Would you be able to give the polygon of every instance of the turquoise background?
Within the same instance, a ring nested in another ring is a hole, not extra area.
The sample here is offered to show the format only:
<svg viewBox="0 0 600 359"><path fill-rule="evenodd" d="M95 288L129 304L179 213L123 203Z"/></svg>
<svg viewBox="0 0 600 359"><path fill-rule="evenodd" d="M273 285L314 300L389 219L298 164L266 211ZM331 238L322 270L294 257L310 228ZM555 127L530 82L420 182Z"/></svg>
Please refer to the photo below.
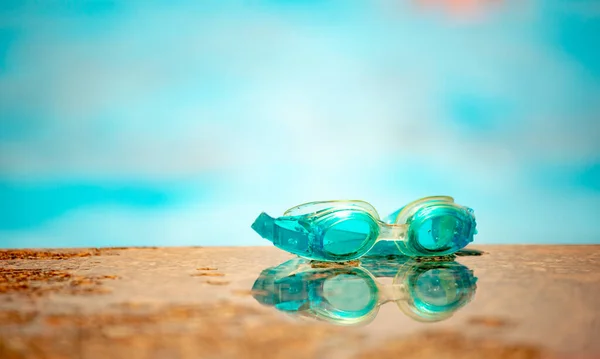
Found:
<svg viewBox="0 0 600 359"><path fill-rule="evenodd" d="M133 245L267 245L249 226L262 210L277 216L287 208L311 200L365 199L377 207L382 217L418 197L444 193L475 209L480 230L475 243L600 243L600 6L599 1L478 1L474 0L432 1L282 1L5 1L0 1L0 247L124 246Z"/></svg>

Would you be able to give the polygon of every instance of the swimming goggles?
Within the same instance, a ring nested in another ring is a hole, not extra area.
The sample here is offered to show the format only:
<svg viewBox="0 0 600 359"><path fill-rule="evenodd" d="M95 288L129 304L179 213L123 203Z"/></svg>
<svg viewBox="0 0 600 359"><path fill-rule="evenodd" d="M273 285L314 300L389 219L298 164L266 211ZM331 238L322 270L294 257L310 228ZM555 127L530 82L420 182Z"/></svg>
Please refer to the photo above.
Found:
<svg viewBox="0 0 600 359"><path fill-rule="evenodd" d="M441 256L454 253L471 242L476 231L476 223L472 209L456 204L451 196L436 196L423 198L410 203L382 220L373 206L366 202L358 200L313 202L300 205L287 210L282 217L274 218L262 212L251 226L256 232L279 248L306 258L325 261L343 261L356 259L368 253L375 248L378 255L399 254L413 257L426 256Z"/></svg>
<svg viewBox="0 0 600 359"><path fill-rule="evenodd" d="M325 268L316 266L309 260L301 258L292 259L276 267L265 269L254 283L252 290L254 298L261 304L273 307L280 311L296 316L308 317L329 322L336 325L366 325L377 316L380 306L389 302L395 302L401 311L412 319L422 322L436 322L450 318L455 312L471 301L475 294L477 278L473 276L473 271L454 261L444 262L436 261L418 262L404 256L406 260L402 262L390 261L373 258L369 261L362 261L360 267L342 266ZM383 284L378 281L378 277L393 277L393 284Z"/></svg>

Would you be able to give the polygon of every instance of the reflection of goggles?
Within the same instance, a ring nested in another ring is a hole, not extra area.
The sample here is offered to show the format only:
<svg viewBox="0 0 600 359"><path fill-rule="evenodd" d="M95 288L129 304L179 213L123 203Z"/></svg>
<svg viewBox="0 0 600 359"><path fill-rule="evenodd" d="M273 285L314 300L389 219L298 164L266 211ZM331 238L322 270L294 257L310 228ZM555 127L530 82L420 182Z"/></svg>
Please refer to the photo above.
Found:
<svg viewBox="0 0 600 359"><path fill-rule="evenodd" d="M389 244L381 247L393 250L390 254L400 253L409 256L437 256L451 254L466 246L476 233L476 224L472 209L456 204L452 197L428 197L412 202L394 213L382 221L373 206L364 201L342 201L312 202L294 207L285 212L283 216L275 219L262 212L251 227L263 237L273 242L275 246L290 252L307 258L326 261L340 261L356 259L366 254L380 241L389 241Z"/></svg>
<svg viewBox="0 0 600 359"><path fill-rule="evenodd" d="M263 304L272 306L281 311L320 319L339 325L367 324L374 319L381 305L393 300L405 314L416 320L431 322L447 319L457 310L467 304L472 298L475 292L477 279L468 268L456 262L417 262L410 260L404 263L378 259L370 263L366 262L357 267L348 266L324 268L314 268L309 260L298 258L287 261L276 267L265 269L257 279L252 289L256 300ZM394 276L393 285L383 285L377 282L376 277L390 277Z"/></svg>

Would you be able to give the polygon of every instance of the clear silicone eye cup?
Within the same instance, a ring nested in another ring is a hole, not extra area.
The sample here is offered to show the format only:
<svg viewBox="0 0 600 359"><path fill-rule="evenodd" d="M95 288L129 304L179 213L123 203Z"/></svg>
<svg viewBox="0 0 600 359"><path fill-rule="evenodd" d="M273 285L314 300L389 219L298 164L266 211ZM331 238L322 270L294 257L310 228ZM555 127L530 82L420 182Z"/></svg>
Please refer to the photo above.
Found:
<svg viewBox="0 0 600 359"><path fill-rule="evenodd" d="M373 206L363 201L329 201L308 203L291 208L282 217L274 218L262 212L252 226L256 232L279 248L306 258L327 261L343 261L356 259L368 253L378 241L388 241L393 243L396 250L405 255L413 257L424 256L439 256L454 253L473 241L473 237L476 233L476 223L472 209L456 204L452 197L441 196L423 198L412 202L393 213L382 221Z"/></svg>

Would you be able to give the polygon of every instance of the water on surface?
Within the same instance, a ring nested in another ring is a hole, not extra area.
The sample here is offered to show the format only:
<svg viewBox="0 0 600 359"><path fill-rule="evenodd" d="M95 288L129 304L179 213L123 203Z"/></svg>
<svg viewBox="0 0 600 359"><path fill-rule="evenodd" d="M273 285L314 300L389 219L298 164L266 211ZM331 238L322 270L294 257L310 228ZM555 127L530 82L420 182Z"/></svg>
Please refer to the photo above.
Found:
<svg viewBox="0 0 600 359"><path fill-rule="evenodd" d="M389 302L394 302L402 312L419 321L428 322L442 321L449 318L458 310L469 303L475 295L477 279L471 270L455 261L431 261L419 262L403 257L393 258L374 257L362 259L359 266L332 264L314 267L311 260L293 259L274 267L265 269L257 279L252 288L256 301L285 312L306 317L311 317L337 325L366 325L376 317L379 307ZM386 277L393 280L391 284L384 284L379 280ZM293 301L293 307L286 304ZM293 287L293 295L289 294Z"/></svg>

